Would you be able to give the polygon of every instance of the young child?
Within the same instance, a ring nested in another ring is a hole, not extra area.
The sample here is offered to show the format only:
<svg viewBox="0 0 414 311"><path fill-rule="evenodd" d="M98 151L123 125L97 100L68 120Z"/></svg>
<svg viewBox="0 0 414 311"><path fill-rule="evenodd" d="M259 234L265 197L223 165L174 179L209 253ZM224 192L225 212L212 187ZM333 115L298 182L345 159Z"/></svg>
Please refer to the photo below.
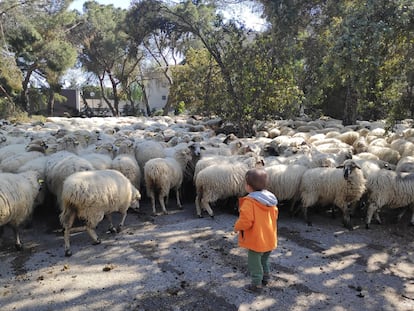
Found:
<svg viewBox="0 0 414 311"><path fill-rule="evenodd" d="M269 258L271 251L277 247L277 222L278 216L277 199L275 195L266 189L267 179L267 172L263 169L254 168L247 171L245 179L245 188L248 193L248 195L239 199L239 217L234 226L234 231L239 232L238 241L238 246L248 249L248 270L251 276L251 283L244 289L250 292L258 293L262 291L262 286L267 286L269 279Z"/></svg>

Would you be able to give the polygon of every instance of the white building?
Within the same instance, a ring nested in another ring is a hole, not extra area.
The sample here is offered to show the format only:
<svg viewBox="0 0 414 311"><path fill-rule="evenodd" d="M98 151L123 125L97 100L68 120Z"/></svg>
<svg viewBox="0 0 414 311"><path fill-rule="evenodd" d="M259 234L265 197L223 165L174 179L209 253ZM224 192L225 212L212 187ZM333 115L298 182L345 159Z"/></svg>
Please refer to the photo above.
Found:
<svg viewBox="0 0 414 311"><path fill-rule="evenodd" d="M147 74L144 83L145 91L147 96L150 112L157 111L163 109L167 102L169 90L169 84L167 79L161 70L156 70ZM68 99L66 101L60 104L56 105L54 116L61 116L67 113L73 115L77 113L80 114L85 108L81 95L79 90L68 89L62 90L62 94ZM97 98L90 94L87 94L87 105L94 115L110 116L111 112L103 98ZM124 106L129 105L129 101L121 101L120 100L118 110L122 114L124 110ZM145 113L147 112L144 102L139 102L137 108ZM109 101L113 104L113 100Z"/></svg>

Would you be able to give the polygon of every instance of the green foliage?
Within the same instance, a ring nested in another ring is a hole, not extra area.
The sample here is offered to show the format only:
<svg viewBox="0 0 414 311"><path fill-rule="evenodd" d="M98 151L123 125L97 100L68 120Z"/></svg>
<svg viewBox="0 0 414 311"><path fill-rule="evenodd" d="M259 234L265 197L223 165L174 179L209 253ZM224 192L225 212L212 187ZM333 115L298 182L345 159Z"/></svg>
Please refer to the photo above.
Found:
<svg viewBox="0 0 414 311"><path fill-rule="evenodd" d="M93 1L85 2L82 26L77 29L74 35L79 41L81 45L81 51L79 58L86 70L93 73L99 80L104 98L113 115L115 116L119 115L119 101L122 97L126 98L127 89L134 79L130 78L137 73L135 69L138 65L137 55L138 51L136 46L126 32L130 27L126 22L126 10L116 8L112 5L101 5ZM106 79L110 81L112 90L110 96L106 97L105 86ZM114 101L113 106L107 99L112 97Z"/></svg>
<svg viewBox="0 0 414 311"><path fill-rule="evenodd" d="M197 114L212 115L216 113L220 113L223 109L225 105L226 93L223 87L224 82L220 73L220 70L216 63L206 49L196 50L190 48L186 55L186 60L184 65L176 66L173 70L173 75L176 82L170 89L169 99L177 103L181 102L185 103L185 107L193 113Z"/></svg>
<svg viewBox="0 0 414 311"><path fill-rule="evenodd" d="M205 49L196 51L190 49L186 54L186 62L184 66L175 72L175 85L172 89L172 98L177 101L183 100L190 109L196 108L196 112L209 115L215 114L234 123L239 124L241 132L249 135L253 134L253 126L256 119L269 119L276 115L287 117L297 114L303 95L295 80L294 73L296 68L290 64L280 64L280 60L276 54L271 53L274 44L271 37L266 35L250 37L248 32L233 21L224 22L219 15L209 15L207 6L196 6L187 1L175 11L175 20L180 26L199 38L203 42Z"/></svg>
<svg viewBox="0 0 414 311"><path fill-rule="evenodd" d="M53 93L59 89L59 80L67 69L75 64L77 55L76 50L67 38L68 33L67 29L72 27L75 22L75 14L66 10L69 4L68 1L63 0L53 1L43 1L37 0L26 2L22 2L19 6L12 0L0 3L0 9L8 12L3 17L4 43L9 54L13 56L20 71L20 76L17 80L20 85L21 95L13 94L18 105L22 109L30 112L32 105L29 101L28 94L29 83L33 80L34 74L38 79L45 80L49 87L46 92L49 96L50 100L53 101Z"/></svg>
<svg viewBox="0 0 414 311"><path fill-rule="evenodd" d="M171 86L168 103L178 114L184 110L209 116L216 115L241 126L244 133L251 135L255 121L278 117L287 118L297 116L301 105L316 118L324 114L344 119L345 124L355 123L357 118L374 119L387 117L391 119L414 118L414 2L410 0L329 1L299 0L256 1L262 5L270 27L259 33L246 29L238 20L225 19L218 9L228 4L222 1L188 1L174 2L146 0L133 2L129 11L91 1L85 3L83 15L67 11L69 2L65 0L50 1L36 0L18 3L14 0L0 1L1 44L0 71L1 94L8 98L1 101L1 111L9 113L14 111L14 102L27 111L43 111L46 97L51 105L60 87L60 80L65 70L74 65L77 55L80 65L98 78L101 85L94 93L107 99L112 98L117 103L120 99L128 99L132 113L137 103L146 101L145 80L147 69L157 67ZM34 76L39 77L45 86L40 94L33 94L29 102L30 84ZM177 51L186 57L182 64L171 70L171 64L177 64ZM107 91L106 81L110 81L112 87ZM112 107L114 115L118 113L116 104Z"/></svg>
<svg viewBox="0 0 414 311"><path fill-rule="evenodd" d="M22 88L21 79L22 73L17 66L14 58L3 50L0 59L0 83L4 89L4 90L0 90L0 94L4 93L5 90L9 96L16 95Z"/></svg>
<svg viewBox="0 0 414 311"><path fill-rule="evenodd" d="M180 101L176 106L175 111L174 109L174 114L177 115L183 114L185 111L185 103L182 101Z"/></svg>

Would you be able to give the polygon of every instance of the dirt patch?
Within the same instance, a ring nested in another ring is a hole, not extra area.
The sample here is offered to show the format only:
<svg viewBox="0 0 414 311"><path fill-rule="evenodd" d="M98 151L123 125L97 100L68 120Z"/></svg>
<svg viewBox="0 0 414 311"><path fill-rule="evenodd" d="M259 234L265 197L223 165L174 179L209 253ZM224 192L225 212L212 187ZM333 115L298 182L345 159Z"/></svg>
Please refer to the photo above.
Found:
<svg viewBox="0 0 414 311"><path fill-rule="evenodd" d="M312 214L313 226L306 226L301 218L290 218L282 207L279 222L279 247L271 256L272 280L261 295L253 295L242 290L249 281L246 251L237 247L237 237L232 230L237 216L232 213L216 208L214 220L210 217L196 218L194 204L188 202L181 211L169 205L170 214L153 217L148 202L142 202L140 212L129 212L124 231L118 234L106 234L107 224L105 220L96 228L102 240L102 245L93 245L86 233L75 234L71 237L73 256L67 259L64 254L62 233L50 231L50 216L37 217L31 226L22 232L24 250L20 252L15 251L11 230L5 230L0 249L0 310L7 310L168 310L295 310L393 310L410 311L414 309L414 228L408 226L408 215L397 224L391 221L381 225L372 225L372 229L366 231L360 218L354 221L355 228L352 232L342 228L340 216L334 219L325 214Z"/></svg>

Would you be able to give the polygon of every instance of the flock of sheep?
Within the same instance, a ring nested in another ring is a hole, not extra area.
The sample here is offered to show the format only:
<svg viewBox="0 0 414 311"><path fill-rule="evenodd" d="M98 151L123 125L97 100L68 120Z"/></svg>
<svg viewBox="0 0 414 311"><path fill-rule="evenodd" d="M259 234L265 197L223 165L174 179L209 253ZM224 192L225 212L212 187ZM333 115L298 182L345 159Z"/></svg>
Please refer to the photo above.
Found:
<svg viewBox="0 0 414 311"><path fill-rule="evenodd" d="M17 250L22 248L18 230L31 216L35 208L41 209L53 199L64 231L65 255L71 257L70 236L75 219L84 220L86 230L96 245L101 242L94 229L106 215L113 233L121 230L129 208L138 209L141 193L150 199L153 213L156 214L156 201L166 215L170 193L175 196L177 207L182 208L180 195L195 192L195 214L201 218L205 212L214 217L212 204L218 200L245 195L244 176L249 168L261 166L267 170L269 177L269 190L274 192L280 203L289 203L292 213L299 207L309 225L308 208L316 205L339 208L343 216L343 224L352 229L351 217L355 209L365 203L366 209L366 228L370 226L373 216L379 223L381 207L401 208L401 215L410 208L413 213L410 224L414 225L414 131L411 120L404 120L387 133L382 122L361 122L353 126L343 126L340 120L322 118L314 121L296 120L282 120L258 123L255 138L242 138L229 133L223 133L222 120L179 116L167 117L139 117L103 118L49 118L44 122L17 124L2 121L0 132L0 229L9 224L15 232ZM122 214L120 225L115 228L110 217L114 211Z"/></svg>

